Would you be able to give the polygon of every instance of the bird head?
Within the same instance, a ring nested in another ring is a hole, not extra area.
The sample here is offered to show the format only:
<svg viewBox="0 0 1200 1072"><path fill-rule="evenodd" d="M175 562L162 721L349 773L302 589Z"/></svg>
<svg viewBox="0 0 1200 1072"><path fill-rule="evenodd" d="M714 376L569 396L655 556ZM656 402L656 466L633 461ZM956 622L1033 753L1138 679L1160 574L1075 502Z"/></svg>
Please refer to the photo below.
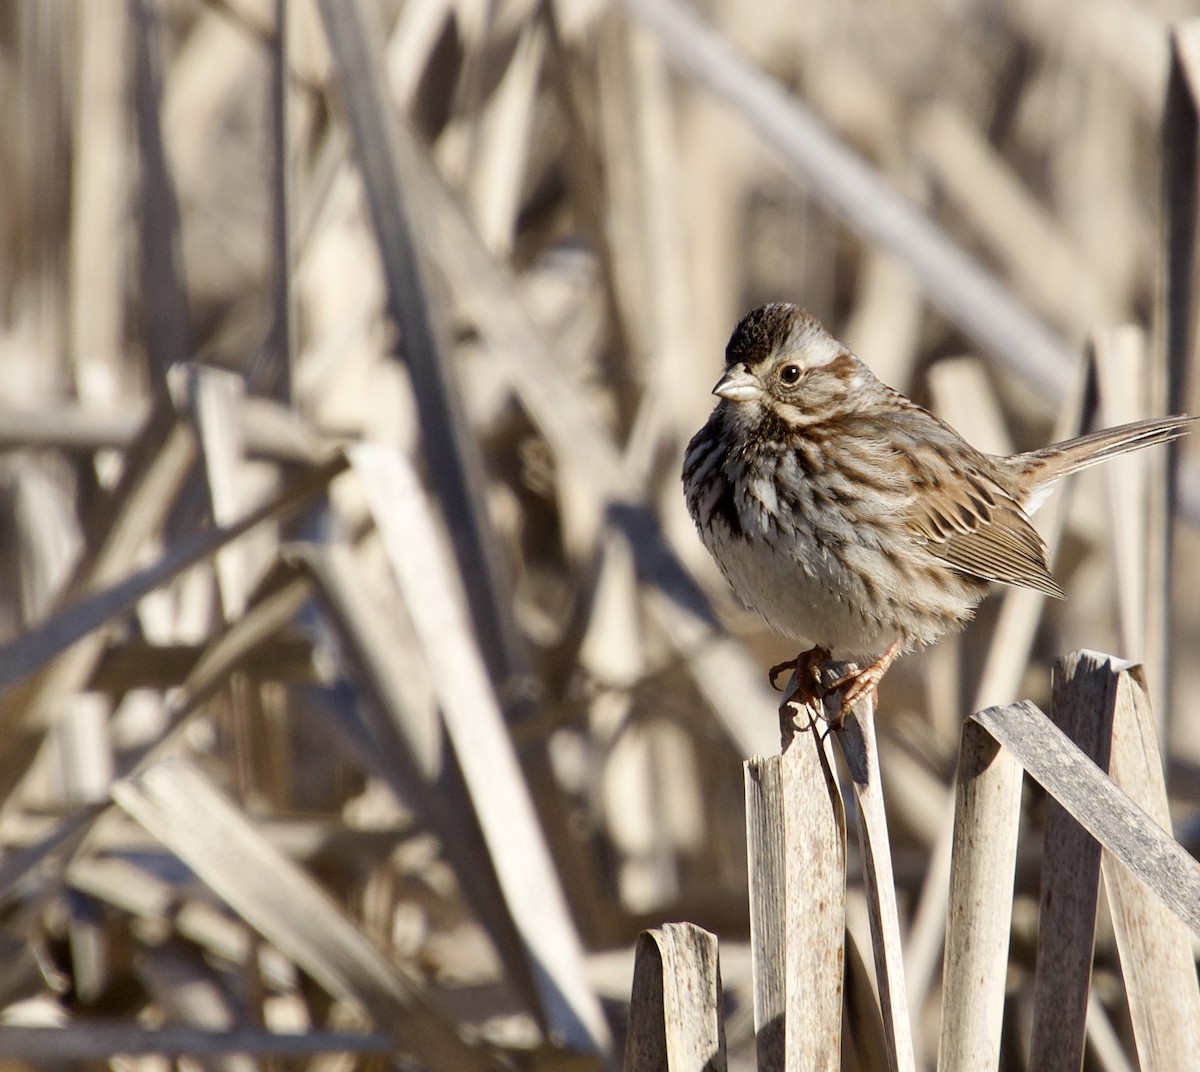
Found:
<svg viewBox="0 0 1200 1072"><path fill-rule="evenodd" d="M738 420L774 417L793 427L811 424L846 409L847 398L875 379L864 364L822 327L817 320L798 306L787 303L773 303L754 310L741 319L727 344L725 372L712 391L726 404L735 408Z"/></svg>

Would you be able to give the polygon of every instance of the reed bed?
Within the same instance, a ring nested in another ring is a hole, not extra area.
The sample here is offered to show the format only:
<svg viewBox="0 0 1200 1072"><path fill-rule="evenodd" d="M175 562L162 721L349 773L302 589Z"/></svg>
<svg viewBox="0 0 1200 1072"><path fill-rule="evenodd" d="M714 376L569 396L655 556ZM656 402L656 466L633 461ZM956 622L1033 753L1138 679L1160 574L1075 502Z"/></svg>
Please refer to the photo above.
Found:
<svg viewBox="0 0 1200 1072"><path fill-rule="evenodd" d="M889 382L946 417L985 450L1025 449L1099 424L1200 407L1195 376L1200 25L1172 0L915 4L532 0L136 0L66 4L11 0L0 23L0 236L0 950L0 1069L600 1068L639 1061L639 1018L662 997L663 964L713 997L670 1067L799 1067L785 978L837 980L812 1000L852 1045L824 1051L832 1067L966 1068L985 1051L951 1045L974 1008L991 1016L990 1067L1173 1068L1142 1043L1155 1030L1153 978L1185 979L1195 960L1185 869L1200 844L1199 480L1194 442L1083 474L1038 515L1069 602L1012 590L988 601L971 630L893 668L863 740L875 766L789 769L817 736L797 733L782 760L742 761L779 752L779 723L764 667L794 653L739 608L692 533L678 484L682 447L706 414L728 332L745 309L772 299L802 302ZM779 920L821 928L804 895L777 917L788 883L763 862L813 841L828 817L844 824L826 881L845 884L844 914L803 962L780 962ZM1136 881L1119 862L1147 858L1092 816L1114 781L1169 830ZM1112 651L1106 720L1073 714L1051 669L1062 653ZM1040 764L1057 746L1042 711L1113 774L1065 786ZM852 820L887 824L887 867L845 835L841 779ZM1065 908L1046 904L1061 869L1090 875ZM986 943L987 1002L967 1000L977 940ZM1142 753L1103 755L1132 709ZM750 790L770 762L776 795L766 805ZM962 860L969 830L998 854ZM1185 986L1174 1022L1196 1026ZM799 841L772 842L786 813ZM1137 881L1167 897L1169 922Z"/></svg>

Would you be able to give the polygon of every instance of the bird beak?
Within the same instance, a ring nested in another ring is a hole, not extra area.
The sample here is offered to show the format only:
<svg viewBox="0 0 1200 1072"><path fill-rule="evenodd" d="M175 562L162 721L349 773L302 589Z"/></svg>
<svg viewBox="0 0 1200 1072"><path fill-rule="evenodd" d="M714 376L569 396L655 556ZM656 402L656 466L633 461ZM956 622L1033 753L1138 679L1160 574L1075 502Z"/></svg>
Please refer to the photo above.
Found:
<svg viewBox="0 0 1200 1072"><path fill-rule="evenodd" d="M762 397L763 390L761 381L747 369L744 363L738 363L726 371L711 392L721 398L736 402L744 402L755 401Z"/></svg>

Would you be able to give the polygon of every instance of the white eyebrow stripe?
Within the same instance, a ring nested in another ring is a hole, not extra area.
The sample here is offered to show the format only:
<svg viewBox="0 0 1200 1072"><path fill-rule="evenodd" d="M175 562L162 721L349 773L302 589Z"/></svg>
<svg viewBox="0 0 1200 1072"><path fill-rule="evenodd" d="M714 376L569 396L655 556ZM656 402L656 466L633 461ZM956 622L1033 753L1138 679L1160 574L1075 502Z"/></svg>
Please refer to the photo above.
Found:
<svg viewBox="0 0 1200 1072"><path fill-rule="evenodd" d="M844 352L844 347L834 337L812 322L799 321L793 330L788 341L788 359L806 369L816 368L829 364Z"/></svg>

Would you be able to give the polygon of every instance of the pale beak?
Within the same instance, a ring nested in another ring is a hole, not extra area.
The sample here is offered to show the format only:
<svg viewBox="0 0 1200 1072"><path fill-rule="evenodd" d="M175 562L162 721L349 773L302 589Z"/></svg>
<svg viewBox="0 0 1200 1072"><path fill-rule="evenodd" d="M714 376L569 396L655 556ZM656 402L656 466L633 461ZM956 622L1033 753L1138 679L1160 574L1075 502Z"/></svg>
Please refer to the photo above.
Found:
<svg viewBox="0 0 1200 1072"><path fill-rule="evenodd" d="M758 400L762 397L763 389L761 381L747 369L744 363L739 363L727 370L711 392L724 399L736 402L746 402Z"/></svg>

